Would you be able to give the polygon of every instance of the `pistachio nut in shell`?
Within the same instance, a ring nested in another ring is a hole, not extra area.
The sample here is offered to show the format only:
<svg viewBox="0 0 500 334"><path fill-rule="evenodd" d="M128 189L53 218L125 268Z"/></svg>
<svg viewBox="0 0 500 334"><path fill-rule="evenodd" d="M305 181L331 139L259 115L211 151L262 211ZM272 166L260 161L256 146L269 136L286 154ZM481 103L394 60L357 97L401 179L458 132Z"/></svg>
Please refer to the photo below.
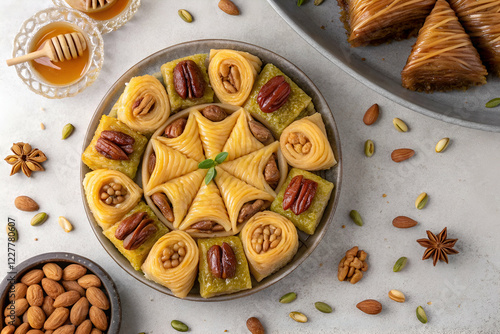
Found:
<svg viewBox="0 0 500 334"><path fill-rule="evenodd" d="M435 151L436 153L440 153L442 152L448 147L450 140L449 138L445 137L438 141L438 142L435 147Z"/></svg>

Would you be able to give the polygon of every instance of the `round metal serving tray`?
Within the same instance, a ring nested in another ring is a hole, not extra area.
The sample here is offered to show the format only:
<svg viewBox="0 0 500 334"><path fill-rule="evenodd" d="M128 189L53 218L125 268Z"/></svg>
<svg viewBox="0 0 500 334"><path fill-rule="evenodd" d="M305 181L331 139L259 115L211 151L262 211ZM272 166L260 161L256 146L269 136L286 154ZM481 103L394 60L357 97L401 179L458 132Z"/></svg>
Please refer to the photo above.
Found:
<svg viewBox="0 0 500 334"><path fill-rule="evenodd" d="M285 21L302 37L329 60L356 79L373 90L403 106L425 115L450 123L481 130L500 132L500 108L489 109L484 106L486 102L499 96L500 88L500 78L488 76L488 83L478 87L472 87L466 91L436 92L431 94L410 91L401 86L401 72L405 65L413 44L415 43L415 38L383 45L352 48L347 41L346 31L340 19L340 9L336 1L326 1L319 6L314 6L312 0L299 7L291 0L267 0L270 4Z"/></svg>
<svg viewBox="0 0 500 334"><path fill-rule="evenodd" d="M327 171L323 171L318 174L335 184L334 190L314 235L309 236L299 231L299 249L294 258L284 267L260 282L252 280L252 289L230 294L204 299L199 295L197 281L191 293L184 299L198 301L217 301L235 299L255 293L277 282L289 274L303 262L313 251L322 239L333 216L338 203L340 193L342 177L342 158L339 134L334 119L326 101L312 81L299 69L286 59L266 49L250 44L237 41L212 39L186 42L166 48L147 57L132 67L119 78L105 95L94 114L87 130L83 145L82 151L89 145L102 115L108 113L123 91L125 85L132 77L147 74L154 74L158 73L162 64L183 57L200 53L209 53L210 49L231 49L248 52L257 56L265 63L271 63L277 66L304 90L312 99L317 111L321 113L326 126L329 139L338 162L336 166ZM128 261L103 234L101 229L96 222L85 198L85 193L82 184L81 189L82 198L88 219L93 230L100 243L113 259L129 274L141 282L163 293L173 296L172 292L167 288L145 278L142 272L134 270ZM80 178L82 183L85 176L90 170L85 164L81 163ZM136 181L141 186L141 166L139 166Z"/></svg>

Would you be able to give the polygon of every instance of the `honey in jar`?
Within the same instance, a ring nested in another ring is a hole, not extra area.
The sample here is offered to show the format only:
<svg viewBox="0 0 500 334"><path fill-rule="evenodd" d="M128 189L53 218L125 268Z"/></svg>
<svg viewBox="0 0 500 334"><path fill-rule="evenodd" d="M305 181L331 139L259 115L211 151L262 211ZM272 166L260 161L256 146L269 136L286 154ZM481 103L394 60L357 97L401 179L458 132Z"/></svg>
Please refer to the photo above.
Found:
<svg viewBox="0 0 500 334"><path fill-rule="evenodd" d="M48 59L46 57L43 61L37 60L31 61L31 65L44 82L54 85L67 85L76 81L82 77L88 69L89 58L88 41L87 44L87 49L83 52L82 56L73 59L56 62L52 62L53 66L49 66ZM80 32L76 27L68 23L62 22L54 22L42 28L36 35L33 41L30 52L32 52L42 48L44 43L51 38L61 34Z"/></svg>

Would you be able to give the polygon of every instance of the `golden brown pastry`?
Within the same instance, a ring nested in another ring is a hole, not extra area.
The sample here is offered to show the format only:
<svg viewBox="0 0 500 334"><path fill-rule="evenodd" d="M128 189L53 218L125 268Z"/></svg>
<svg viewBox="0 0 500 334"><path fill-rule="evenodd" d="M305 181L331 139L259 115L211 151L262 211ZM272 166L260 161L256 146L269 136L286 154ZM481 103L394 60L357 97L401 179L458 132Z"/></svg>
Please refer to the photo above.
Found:
<svg viewBox="0 0 500 334"><path fill-rule="evenodd" d="M224 103L240 106L246 101L252 89L256 77L261 67L262 63L259 58L246 52L231 50L216 50L212 49L210 52L210 61L208 69L208 73L210 78L210 82L219 100Z"/></svg>
<svg viewBox="0 0 500 334"><path fill-rule="evenodd" d="M170 229L178 228L183 220L201 185L208 170L199 169L185 175L178 177L156 187L146 192L146 199L157 215ZM172 212L169 214L164 214L155 202L155 198L154 194L164 194Z"/></svg>
<svg viewBox="0 0 500 334"><path fill-rule="evenodd" d="M162 83L157 79L150 75L145 75L132 78L126 86L124 91L116 103L113 107L113 111L117 113L117 118L134 130L146 134L151 134L162 124L167 120L170 114L170 105L168 99L167 93Z"/></svg>
<svg viewBox="0 0 500 334"><path fill-rule="evenodd" d="M449 2L452 7L471 38L474 45L478 50L482 59L489 71L497 76L500 76L500 0L450 0Z"/></svg>
<svg viewBox="0 0 500 334"><path fill-rule="evenodd" d="M174 149L182 153L188 157L199 162L205 159L199 134L198 125L194 115L187 110L176 114L170 118L166 125L166 129L168 129L169 125L182 118L187 119L187 121L183 130L182 134L177 137L171 138L164 135L155 137L157 140Z"/></svg>
<svg viewBox="0 0 500 334"><path fill-rule="evenodd" d="M380 44L387 41L404 39L415 35L432 9L436 0L337 0L340 6L344 11L342 19L348 29L349 35L348 41L353 47L364 46L369 44L374 45Z"/></svg>
<svg viewBox="0 0 500 334"><path fill-rule="evenodd" d="M221 197L220 192L214 182L209 182L208 185L203 182L195 198L192 203L186 216L179 227L179 229L184 230L194 236L200 237L229 235L233 234L231 230L231 223L229 220L228 214L223 201Z"/></svg>
<svg viewBox="0 0 500 334"><path fill-rule="evenodd" d="M231 222L232 230L234 234L238 233L241 229L244 223L254 214L267 208L274 199L274 197L265 191L258 189L232 176L219 167L216 167L217 174L215 180L223 199ZM243 208L248 205L254 205L254 208Z"/></svg>
<svg viewBox="0 0 500 334"><path fill-rule="evenodd" d="M226 160L227 161L233 160L249 153L256 151L264 146L260 141L255 138L251 131L249 127L249 122L251 119L250 115L244 109L240 109L242 110L231 133L228 138L222 149L223 152L228 152L228 156Z"/></svg>
<svg viewBox="0 0 500 334"><path fill-rule="evenodd" d="M277 271L289 262L298 250L298 233L293 223L286 218L276 213L269 211L264 211L258 213L247 222L241 231L241 238L244 250L249 263L251 273L255 278L259 282L266 277Z"/></svg>
<svg viewBox="0 0 500 334"><path fill-rule="evenodd" d="M280 138L280 145L282 153L289 164L294 167L312 171L328 169L334 166L337 162L327 136L326 130L321 116L318 112L312 115L294 122L287 127L283 132Z"/></svg>
<svg viewBox="0 0 500 334"><path fill-rule="evenodd" d="M258 150L234 160L222 163L220 167L232 175L259 189L264 190L274 197L286 178L288 167L279 147L279 141L275 142ZM271 168L278 170L277 175L273 175Z"/></svg>
<svg viewBox="0 0 500 334"><path fill-rule="evenodd" d="M175 296L181 298L185 298L193 286L197 275L199 258L199 250L197 244L190 235L185 232L176 230L166 234L156 242L142 266L145 277L158 283L170 289Z"/></svg>
<svg viewBox="0 0 500 334"><path fill-rule="evenodd" d="M198 169L198 162L171 148L157 139L151 139L154 152L156 157L155 160L155 165L153 171L147 180L144 179L144 172L143 175L143 180L146 184L145 191L148 192L156 186L180 176L187 174Z"/></svg>
<svg viewBox="0 0 500 334"><path fill-rule="evenodd" d="M222 121L216 122L211 121L205 117L198 111L193 112L198 124L200 136L205 154L205 158L214 158L218 153L222 152L223 147L232 131L234 126L240 115L244 112L240 107L238 110L234 112Z"/></svg>
<svg viewBox="0 0 500 334"><path fill-rule="evenodd" d="M420 31L416 42L401 74L403 86L411 90L428 92L437 91L445 91L455 89L466 89L472 85L481 85L486 83L487 72L480 59L478 53L472 44L470 38L465 32L454 12L446 0L438 0L434 8Z"/></svg>
<svg viewBox="0 0 500 334"><path fill-rule="evenodd" d="M126 175L118 171L106 169L99 169L86 174L83 183L87 202L97 222L104 230L110 227L117 222L126 214L135 207L140 200L143 192L141 188L136 184Z"/></svg>

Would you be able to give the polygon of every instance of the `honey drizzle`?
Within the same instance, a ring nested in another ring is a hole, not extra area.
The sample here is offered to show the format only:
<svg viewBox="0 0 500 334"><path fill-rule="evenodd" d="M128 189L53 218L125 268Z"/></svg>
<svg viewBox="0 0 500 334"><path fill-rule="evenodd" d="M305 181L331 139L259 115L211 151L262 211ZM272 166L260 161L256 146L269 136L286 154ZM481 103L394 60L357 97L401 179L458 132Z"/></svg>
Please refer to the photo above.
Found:
<svg viewBox="0 0 500 334"><path fill-rule="evenodd" d="M93 13L86 13L87 15L96 20L107 20L113 18L119 14L127 7L128 3L131 0L117 0L107 8L101 11L100 11Z"/></svg>
<svg viewBox="0 0 500 334"><path fill-rule="evenodd" d="M61 69L57 69L31 61L31 64L36 72L38 73L43 80L51 84L58 85L67 85L77 80L84 75L87 69L89 60L89 55L88 44L86 49L81 56L74 59L58 62L52 62ZM41 47L45 41L58 35L75 32L79 32L71 24L58 22L47 25L38 32L32 48L30 52L35 51Z"/></svg>

